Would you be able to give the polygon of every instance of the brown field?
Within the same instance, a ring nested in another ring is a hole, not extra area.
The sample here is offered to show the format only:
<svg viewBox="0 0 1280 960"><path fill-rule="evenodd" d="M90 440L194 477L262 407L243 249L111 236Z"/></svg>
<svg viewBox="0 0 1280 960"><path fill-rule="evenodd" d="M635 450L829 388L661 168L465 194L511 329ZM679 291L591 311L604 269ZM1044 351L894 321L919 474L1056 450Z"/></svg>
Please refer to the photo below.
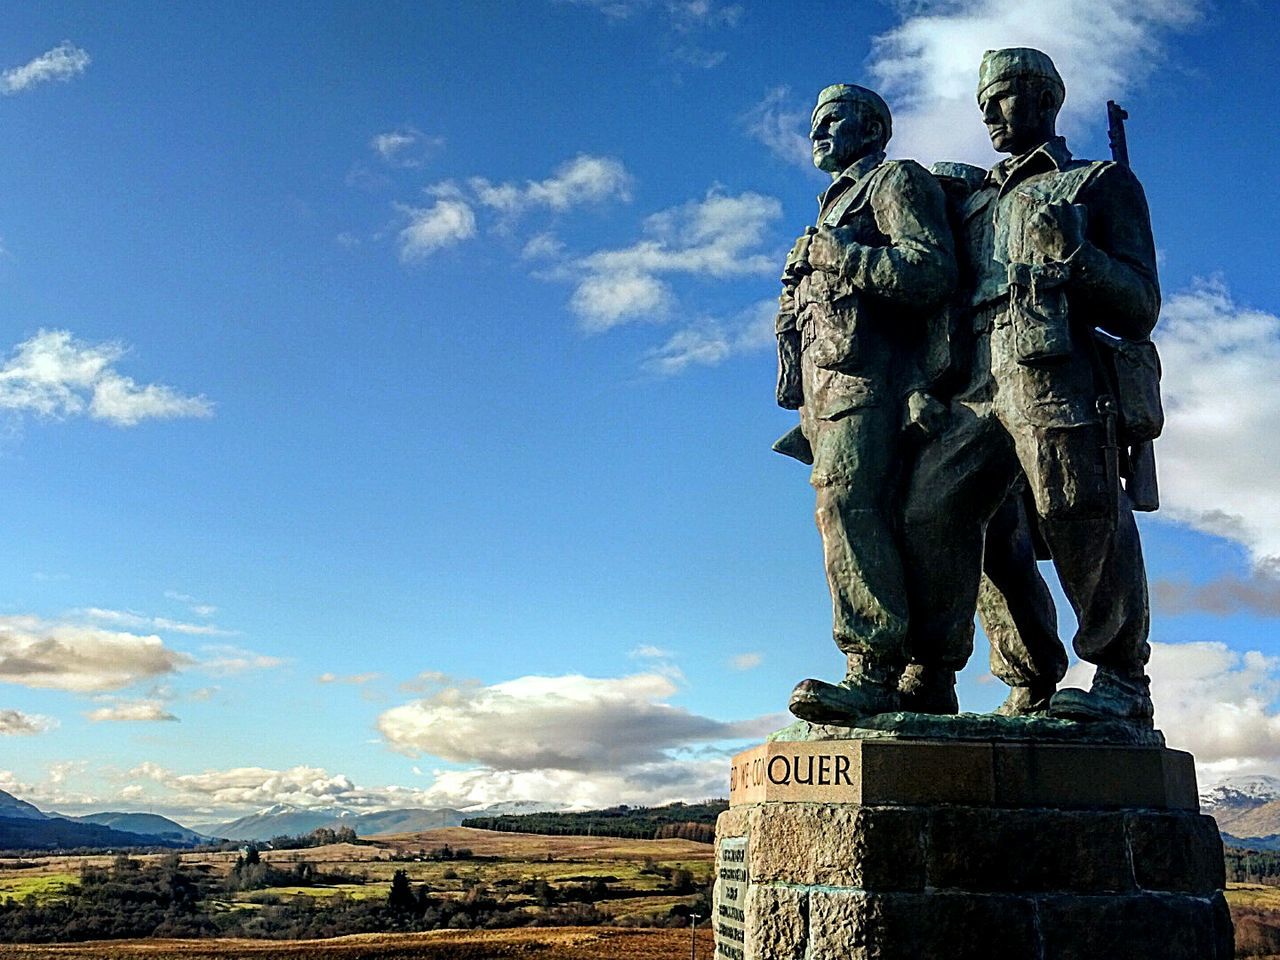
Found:
<svg viewBox="0 0 1280 960"><path fill-rule="evenodd" d="M418 934L364 935L317 941L268 942L251 940L151 940L2 947L5 960L88 960L225 960L242 957L258 960L460 960L682 960L690 955L689 930L591 928L529 928L489 931L438 931ZM710 931L703 929L697 934L697 957L711 959L713 947Z"/></svg>

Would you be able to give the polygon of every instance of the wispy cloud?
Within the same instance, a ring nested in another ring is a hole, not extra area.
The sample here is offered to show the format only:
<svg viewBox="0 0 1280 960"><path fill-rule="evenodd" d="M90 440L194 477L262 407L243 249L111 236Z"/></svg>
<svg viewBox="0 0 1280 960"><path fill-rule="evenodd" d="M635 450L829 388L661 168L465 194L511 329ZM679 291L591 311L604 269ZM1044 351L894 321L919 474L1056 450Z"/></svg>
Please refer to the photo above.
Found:
<svg viewBox="0 0 1280 960"><path fill-rule="evenodd" d="M317 679L318 683L325 684L341 683L360 686L382 679L382 673L372 671L357 674L340 675L329 672L321 674Z"/></svg>
<svg viewBox="0 0 1280 960"><path fill-rule="evenodd" d="M36 688L49 688L77 692L93 692L120 689L141 681L168 675L191 663L192 657L168 647L159 636L140 635L93 626L44 620L30 615L0 616L0 681Z"/></svg>
<svg viewBox="0 0 1280 960"><path fill-rule="evenodd" d="M870 69L872 85L893 105L895 114L893 152L929 163L938 160L961 160L988 165L995 159L976 107L976 77L982 53L989 49L1024 45L1041 49L1054 58L1069 91L1062 115L1065 132L1105 123L1105 101L1122 97L1151 76L1165 61L1164 39L1196 22L1205 6L1203 0L1134 0L1124 3L1094 0L896 0L903 19L895 28L876 38Z"/></svg>
<svg viewBox="0 0 1280 960"><path fill-rule="evenodd" d="M1280 473L1276 470L1274 444L1267 442L1280 418L1280 391L1268 387L1280 381L1280 316L1237 304L1221 281L1206 281L1166 299L1155 335L1162 356L1164 372L1162 387L1167 414L1166 432L1156 443L1164 515L1245 545L1257 566L1280 574Z"/></svg>
<svg viewBox="0 0 1280 960"><path fill-rule="evenodd" d="M467 202L456 198L441 198L429 207L423 208L397 204L397 208L408 220L408 224L399 231L399 253L401 261L406 263L421 260L442 249L455 245L476 235L477 230L474 210Z"/></svg>
<svg viewBox="0 0 1280 960"><path fill-rule="evenodd" d="M68 615L96 622L137 629L152 629L163 632L202 636L233 636L236 632L227 630L206 623L194 623L140 614L136 612L93 607L73 611Z"/></svg>
<svg viewBox="0 0 1280 960"><path fill-rule="evenodd" d="M202 671L218 676L225 676L239 674L254 670L265 670L283 666L287 661L283 658L262 654L236 646L226 644L206 645L201 648L202 657L197 662Z"/></svg>
<svg viewBox="0 0 1280 960"><path fill-rule="evenodd" d="M1198 612L1215 615L1252 614L1267 617L1280 616L1280 581L1273 576L1262 573L1255 573L1247 578L1229 574L1204 582L1195 583L1187 580L1162 579L1152 582L1152 603L1159 612L1173 615Z"/></svg>
<svg viewBox="0 0 1280 960"><path fill-rule="evenodd" d="M755 275L763 277L778 271L777 258L761 249L768 227L782 214L778 200L749 191L734 196L712 188L705 197L652 215L644 223L644 237L629 247L596 251L565 267L563 273L577 279L570 305L587 331L600 332L637 319L662 319L675 301L674 294L664 277L674 275L721 279Z"/></svg>
<svg viewBox="0 0 1280 960"><path fill-rule="evenodd" d="M18 345L0 371L0 408L47 418L61 418L84 415L119 426L132 426L146 419L165 419L212 416L213 404L204 397L183 395L170 387L156 384L142 385L115 370L115 365L128 351L119 343L91 344L74 338L67 330L41 330L34 336Z"/></svg>
<svg viewBox="0 0 1280 960"><path fill-rule="evenodd" d="M89 711L85 715L91 722L176 722L179 718L170 712L162 700L156 699L137 699L135 700L119 700L102 707Z"/></svg>
<svg viewBox="0 0 1280 960"><path fill-rule="evenodd" d="M445 138L438 136L429 136L411 125L406 125L375 135L370 142L370 147L382 162L394 167L413 168L421 166L428 156L444 146Z"/></svg>
<svg viewBox="0 0 1280 960"><path fill-rule="evenodd" d="M64 42L21 66L5 70L0 76L0 92L10 95L22 92L42 83L53 81L66 81L84 72L91 62L90 54L68 41Z"/></svg>
<svg viewBox="0 0 1280 960"><path fill-rule="evenodd" d="M487 214L495 230L510 234L517 219L537 209L560 215L574 208L614 200L626 203L630 198L631 177L621 162L613 158L580 154L558 167L550 177L538 180L496 182L482 177L470 177L464 184L451 180L430 185L426 192L436 198L429 207L397 203L396 208L408 222L398 234L400 258L404 263L421 260L438 251L473 238L479 234L479 213ZM524 255L531 257L555 256L560 250L552 235L544 231L529 241Z"/></svg>
<svg viewBox="0 0 1280 960"><path fill-rule="evenodd" d="M29 714L16 709L0 709L0 736L29 735L45 732L57 726L57 721L52 718L37 714Z"/></svg>
<svg viewBox="0 0 1280 960"><path fill-rule="evenodd" d="M757 652L747 652L731 657L730 664L733 669L740 671L744 671L754 669L760 666L763 661L763 655Z"/></svg>
<svg viewBox="0 0 1280 960"><path fill-rule="evenodd" d="M766 299L728 320L705 319L686 326L672 334L664 344L649 353L645 360L646 370L662 375L675 375L693 366L714 366L739 353L752 352L774 345L777 299Z"/></svg>
<svg viewBox="0 0 1280 960"><path fill-rule="evenodd" d="M812 106L793 94L788 86L772 88L744 117L744 124L748 133L764 145L779 159L817 173L812 161L811 141L808 136Z"/></svg>
<svg viewBox="0 0 1280 960"><path fill-rule="evenodd" d="M537 181L495 183L481 177L471 178L468 183L479 204L509 215L518 215L530 209L545 208L555 212L564 212L573 207L615 199L625 202L630 200L631 177L621 162L613 158L581 154L562 165L548 178Z"/></svg>

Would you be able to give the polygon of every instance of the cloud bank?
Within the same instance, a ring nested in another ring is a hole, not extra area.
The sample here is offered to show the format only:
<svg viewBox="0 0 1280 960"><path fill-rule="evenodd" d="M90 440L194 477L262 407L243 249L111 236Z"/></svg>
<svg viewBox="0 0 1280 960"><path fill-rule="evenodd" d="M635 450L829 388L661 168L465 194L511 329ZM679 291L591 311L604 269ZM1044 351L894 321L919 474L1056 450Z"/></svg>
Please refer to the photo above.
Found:
<svg viewBox="0 0 1280 960"><path fill-rule="evenodd" d="M1166 300L1155 334L1163 365L1162 391L1167 415L1166 433L1156 442L1162 500L1162 514L1206 532L1244 544L1258 568L1280 573L1280 473L1276 469L1272 432L1280 419L1280 392L1272 387L1280 381L1280 316L1236 304L1222 281L1205 281Z"/></svg>
<svg viewBox="0 0 1280 960"><path fill-rule="evenodd" d="M167 647L161 637L110 630L95 626L46 621L30 615L0 616L0 681L36 688L49 688L81 693L117 690L138 682L168 675L191 663L192 657Z"/></svg>

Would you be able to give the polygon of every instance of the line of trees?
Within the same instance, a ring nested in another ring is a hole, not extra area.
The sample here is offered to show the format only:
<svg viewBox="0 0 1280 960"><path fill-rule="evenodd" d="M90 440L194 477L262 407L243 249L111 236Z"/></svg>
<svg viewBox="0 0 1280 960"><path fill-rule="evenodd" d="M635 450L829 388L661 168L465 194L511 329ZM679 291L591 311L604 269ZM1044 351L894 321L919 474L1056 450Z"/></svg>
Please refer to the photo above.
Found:
<svg viewBox="0 0 1280 960"><path fill-rule="evenodd" d="M727 809L727 800L710 800L697 804L678 803L657 807L632 807L624 805L596 811L580 812L555 812L468 818L462 825L480 829L548 835L599 836L639 839L679 838L707 843L714 843L714 824L719 814Z"/></svg>

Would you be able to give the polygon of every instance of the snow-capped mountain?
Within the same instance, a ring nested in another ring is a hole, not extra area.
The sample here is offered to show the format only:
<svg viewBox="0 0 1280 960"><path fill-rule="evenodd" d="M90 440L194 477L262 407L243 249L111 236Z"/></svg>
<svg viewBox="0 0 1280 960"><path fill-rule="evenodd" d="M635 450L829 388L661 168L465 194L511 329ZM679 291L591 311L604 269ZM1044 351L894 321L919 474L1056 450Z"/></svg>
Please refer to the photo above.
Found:
<svg viewBox="0 0 1280 960"><path fill-rule="evenodd" d="M1224 836L1224 841L1230 845L1262 847L1264 843L1250 843L1250 841L1271 841L1280 835L1280 778L1261 775L1228 778L1203 792L1200 799L1203 812L1213 816Z"/></svg>
<svg viewBox="0 0 1280 960"><path fill-rule="evenodd" d="M1256 806L1273 801L1280 800L1280 777L1261 775L1254 775L1229 778L1202 792L1200 798L1202 807L1206 813L1213 813L1213 808L1224 805L1233 806L1245 805Z"/></svg>

